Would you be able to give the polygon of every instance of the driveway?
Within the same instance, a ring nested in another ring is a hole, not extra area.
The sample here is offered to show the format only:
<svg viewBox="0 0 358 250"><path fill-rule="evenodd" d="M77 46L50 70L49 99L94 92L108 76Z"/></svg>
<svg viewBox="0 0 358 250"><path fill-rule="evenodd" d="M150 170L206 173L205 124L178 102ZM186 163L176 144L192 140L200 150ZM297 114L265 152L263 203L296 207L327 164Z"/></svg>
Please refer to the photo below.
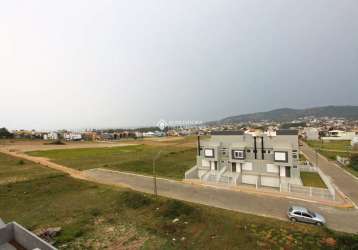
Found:
<svg viewBox="0 0 358 250"><path fill-rule="evenodd" d="M163 196L211 206L221 208L242 212L287 220L286 213L288 206L293 205L301 205L309 208L322 214L326 217L328 227L340 231L354 233L358 233L358 210L354 209L339 209L331 207L298 200L260 195L228 190L189 184L178 181L157 178L158 190L158 194ZM153 193L153 178L151 177L114 171L102 169L92 169L81 172L86 176L86 179L101 183L115 185L126 186L134 190L149 193Z"/></svg>
<svg viewBox="0 0 358 250"><path fill-rule="evenodd" d="M324 156L318 154L318 167L327 175L331 177L335 185L357 205L358 205L358 181L349 174L345 172L342 168L338 166L335 162L327 160ZM306 144L304 142L301 150L307 157L310 162L315 163L316 161L316 154L314 150Z"/></svg>

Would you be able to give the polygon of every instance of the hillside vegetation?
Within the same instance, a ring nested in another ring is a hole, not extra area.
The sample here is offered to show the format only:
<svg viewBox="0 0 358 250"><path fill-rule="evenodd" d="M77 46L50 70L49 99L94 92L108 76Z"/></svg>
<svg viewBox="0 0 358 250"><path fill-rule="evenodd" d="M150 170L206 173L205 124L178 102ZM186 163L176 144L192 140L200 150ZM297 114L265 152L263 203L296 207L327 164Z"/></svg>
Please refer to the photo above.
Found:
<svg viewBox="0 0 358 250"><path fill-rule="evenodd" d="M254 113L232 116L223 119L217 122L222 123L248 122L255 122L264 120L282 122L289 122L296 119L308 116L323 117L339 117L349 119L358 119L358 106L327 106L323 107L319 107L303 109L296 109L286 108L271 110L272 111Z"/></svg>

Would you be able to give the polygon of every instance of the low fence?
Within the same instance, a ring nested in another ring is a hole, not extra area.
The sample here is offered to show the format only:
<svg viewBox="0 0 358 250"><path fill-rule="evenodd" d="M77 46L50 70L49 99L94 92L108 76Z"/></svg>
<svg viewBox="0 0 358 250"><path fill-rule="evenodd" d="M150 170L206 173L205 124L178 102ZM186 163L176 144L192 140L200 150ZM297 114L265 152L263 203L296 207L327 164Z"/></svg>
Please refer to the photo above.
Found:
<svg viewBox="0 0 358 250"><path fill-rule="evenodd" d="M185 173L185 179L193 179L198 178L198 168L199 167L195 166L193 167L187 171Z"/></svg>
<svg viewBox="0 0 358 250"><path fill-rule="evenodd" d="M348 165L350 163L350 159L347 157L342 157L338 155L336 157L337 162L343 165Z"/></svg>
<svg viewBox="0 0 358 250"><path fill-rule="evenodd" d="M279 191L302 197L309 197L328 200L336 200L336 195L334 186L330 178L323 173L320 169L314 166L304 165L299 165L298 167L300 171L307 172L314 172L318 173L325 184L328 188L320 188L304 186L296 184L285 183L281 183L279 187ZM215 172L209 171L203 175L200 179L207 182L227 184L235 185L239 184L238 178L239 180L240 175L231 176ZM185 179L198 179L198 168L199 167L195 166L189 170L185 174ZM260 185L256 184L256 189L260 189Z"/></svg>
<svg viewBox="0 0 358 250"><path fill-rule="evenodd" d="M280 187L280 191L283 192L289 193L295 195L317 198L328 200L335 200L335 195L331 193L328 189L322 188L309 187L305 186L298 185L286 183L287 184L281 184Z"/></svg>
<svg viewBox="0 0 358 250"><path fill-rule="evenodd" d="M305 193L310 195L311 196L316 196L324 198L328 198L334 200L336 199L336 192L332 181L331 178L324 174L319 168L315 166L303 165L299 165L298 167L300 171L305 172L315 172L319 174L322 180L325 184L327 188L328 189L311 187L299 186L300 189L305 188L310 190L300 191ZM326 193L328 192L329 194Z"/></svg>

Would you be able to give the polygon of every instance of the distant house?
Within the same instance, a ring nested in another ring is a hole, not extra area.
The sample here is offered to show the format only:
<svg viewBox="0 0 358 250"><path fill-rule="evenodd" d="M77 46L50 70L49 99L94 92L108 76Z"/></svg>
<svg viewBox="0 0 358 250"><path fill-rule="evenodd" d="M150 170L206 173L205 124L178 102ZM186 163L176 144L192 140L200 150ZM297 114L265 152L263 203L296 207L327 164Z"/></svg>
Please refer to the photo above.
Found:
<svg viewBox="0 0 358 250"><path fill-rule="evenodd" d="M340 130L332 130L327 132L327 136L321 137L321 139L325 141L336 140L351 140L356 136L356 132L348 132Z"/></svg>
<svg viewBox="0 0 358 250"><path fill-rule="evenodd" d="M352 138L351 142L351 146L355 148L356 147L358 147L358 136L356 136Z"/></svg>
<svg viewBox="0 0 358 250"><path fill-rule="evenodd" d="M135 131L134 133L134 137L137 138L142 138L143 137L143 133L139 131Z"/></svg>
<svg viewBox="0 0 358 250"><path fill-rule="evenodd" d="M27 249L50 250L55 250L57 249L37 236L20 225L15 222L13 222L6 224L0 219L0 250Z"/></svg>
<svg viewBox="0 0 358 250"><path fill-rule="evenodd" d="M58 140L59 138L59 136L57 132L51 132L49 133L44 133L43 135L43 139L46 140Z"/></svg>
<svg viewBox="0 0 358 250"><path fill-rule="evenodd" d="M154 137L155 135L155 133L150 131L149 132L145 132L143 133L143 137Z"/></svg>
<svg viewBox="0 0 358 250"><path fill-rule="evenodd" d="M82 135L80 133L68 132L66 133L64 133L63 136L66 141L78 141L82 140Z"/></svg>
<svg viewBox="0 0 358 250"><path fill-rule="evenodd" d="M309 127L305 127L303 130L303 135L306 140L319 140L319 130L317 128Z"/></svg>
<svg viewBox="0 0 358 250"><path fill-rule="evenodd" d="M179 136L179 133L175 130L168 130L166 134L168 135L166 136Z"/></svg>

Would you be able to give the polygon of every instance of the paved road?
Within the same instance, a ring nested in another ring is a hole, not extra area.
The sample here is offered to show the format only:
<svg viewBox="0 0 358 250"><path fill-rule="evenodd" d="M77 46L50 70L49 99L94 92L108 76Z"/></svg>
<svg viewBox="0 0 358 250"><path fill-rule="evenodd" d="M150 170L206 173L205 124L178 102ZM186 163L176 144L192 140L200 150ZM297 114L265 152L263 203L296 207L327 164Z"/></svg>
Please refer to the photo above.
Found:
<svg viewBox="0 0 358 250"><path fill-rule="evenodd" d="M338 166L335 162L327 160L326 158L318 154L318 165L321 170L327 175L331 177L335 185L346 195L358 206L358 181L349 174L345 172L342 168ZM315 163L316 161L316 154L314 150L306 144L304 143L301 149L303 153L307 156L310 162Z"/></svg>
<svg viewBox="0 0 358 250"><path fill-rule="evenodd" d="M248 213L261 215L286 220L286 211L289 205L302 205L307 207L322 214L326 217L328 226L333 229L341 231L356 233L358 232L358 210L354 209L339 209L327 206L315 204L307 202L290 199L274 197L263 195L250 194L242 192L219 189L211 187L205 187L197 185L193 185L177 181L162 179L158 179L158 193L159 195L191 202ZM119 172L101 169L93 169L82 172L91 180L102 183L116 185L123 185L138 191L149 193L153 193L153 179L150 177Z"/></svg>

